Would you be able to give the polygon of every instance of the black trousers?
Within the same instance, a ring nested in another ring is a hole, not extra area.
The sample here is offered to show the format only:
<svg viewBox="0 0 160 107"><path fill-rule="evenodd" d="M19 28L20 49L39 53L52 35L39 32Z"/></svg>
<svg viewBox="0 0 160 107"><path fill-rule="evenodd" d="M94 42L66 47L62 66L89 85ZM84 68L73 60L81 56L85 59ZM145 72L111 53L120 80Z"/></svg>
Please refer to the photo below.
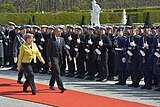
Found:
<svg viewBox="0 0 160 107"><path fill-rule="evenodd" d="M84 59L83 57L77 57L76 59L77 69L78 73L83 76L84 76L85 72Z"/></svg>
<svg viewBox="0 0 160 107"><path fill-rule="evenodd" d="M130 71L132 83L135 85L139 85L139 83L141 79L142 75L140 71L136 70L138 71Z"/></svg>
<svg viewBox="0 0 160 107"><path fill-rule="evenodd" d="M52 65L52 69L51 67L52 73L52 75L50 81L49 86L54 86L56 80L57 84L57 85L60 90L64 89L64 88L60 75L60 62L59 58L53 58Z"/></svg>
<svg viewBox="0 0 160 107"><path fill-rule="evenodd" d="M24 74L25 78L27 78L26 74L23 69L19 71L18 74L18 81L20 81L23 77Z"/></svg>
<svg viewBox="0 0 160 107"><path fill-rule="evenodd" d="M121 71L116 71L118 72L119 80L120 83L126 83L127 77L127 73L124 69L124 71L120 70Z"/></svg>
<svg viewBox="0 0 160 107"><path fill-rule="evenodd" d="M94 59L90 59L92 58L86 60L86 64L89 76L94 77L94 76L96 72L95 62Z"/></svg>
<svg viewBox="0 0 160 107"><path fill-rule="evenodd" d="M145 85L148 86L152 86L153 75L153 71L143 71L144 79Z"/></svg>
<svg viewBox="0 0 160 107"><path fill-rule="evenodd" d="M74 56L70 56L72 57L72 60L70 62L68 58L67 59L68 69L68 73L72 75L74 75L75 71L75 65L74 60Z"/></svg>
<svg viewBox="0 0 160 107"><path fill-rule="evenodd" d="M156 75L157 80L158 88L160 88L160 75Z"/></svg>
<svg viewBox="0 0 160 107"><path fill-rule="evenodd" d="M66 62L65 55L61 56L63 57L62 61L63 59L63 64L61 64L60 69L61 73L60 71L61 75L65 75L66 71Z"/></svg>
<svg viewBox="0 0 160 107"><path fill-rule="evenodd" d="M108 61L106 60L100 60L96 62L98 62L98 66L100 73L99 71L100 75L100 78L103 79L107 79L108 75L109 75L108 66Z"/></svg>
<svg viewBox="0 0 160 107"><path fill-rule="evenodd" d="M36 87L34 81L34 76L33 69L34 63L32 62L30 63L22 63L22 67L26 74L26 80L23 86L25 89L29 86L30 86L32 90L36 90Z"/></svg>

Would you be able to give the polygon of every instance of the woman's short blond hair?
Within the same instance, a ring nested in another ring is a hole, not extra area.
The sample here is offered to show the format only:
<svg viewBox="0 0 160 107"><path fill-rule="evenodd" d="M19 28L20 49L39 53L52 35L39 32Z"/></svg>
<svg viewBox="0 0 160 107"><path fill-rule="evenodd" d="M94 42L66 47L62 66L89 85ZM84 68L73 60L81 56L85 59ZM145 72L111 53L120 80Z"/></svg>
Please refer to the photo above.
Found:
<svg viewBox="0 0 160 107"><path fill-rule="evenodd" d="M34 35L29 33L28 33L24 36L24 40L27 41L28 38L34 37Z"/></svg>

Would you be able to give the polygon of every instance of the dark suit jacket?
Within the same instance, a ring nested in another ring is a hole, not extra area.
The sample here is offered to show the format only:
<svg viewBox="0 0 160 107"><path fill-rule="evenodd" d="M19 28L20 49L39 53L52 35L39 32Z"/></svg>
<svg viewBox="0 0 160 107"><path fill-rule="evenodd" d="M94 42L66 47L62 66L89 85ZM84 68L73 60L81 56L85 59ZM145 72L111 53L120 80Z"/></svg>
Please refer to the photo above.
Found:
<svg viewBox="0 0 160 107"><path fill-rule="evenodd" d="M51 37L48 43L47 56L49 62L53 62L55 59L59 58L59 61L63 61L63 54L61 54L65 51L67 54L67 56L71 56L70 55L68 51L65 47L65 42L63 38L61 36L60 39L60 49L58 49L58 44L54 35L52 38Z"/></svg>

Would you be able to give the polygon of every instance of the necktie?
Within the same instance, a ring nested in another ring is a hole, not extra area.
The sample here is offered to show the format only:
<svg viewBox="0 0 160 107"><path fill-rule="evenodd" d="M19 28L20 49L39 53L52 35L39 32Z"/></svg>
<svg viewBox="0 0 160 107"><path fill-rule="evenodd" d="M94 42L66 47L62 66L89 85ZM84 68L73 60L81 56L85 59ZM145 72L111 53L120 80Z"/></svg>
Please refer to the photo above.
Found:
<svg viewBox="0 0 160 107"><path fill-rule="evenodd" d="M60 38L57 38L58 49L60 49Z"/></svg>

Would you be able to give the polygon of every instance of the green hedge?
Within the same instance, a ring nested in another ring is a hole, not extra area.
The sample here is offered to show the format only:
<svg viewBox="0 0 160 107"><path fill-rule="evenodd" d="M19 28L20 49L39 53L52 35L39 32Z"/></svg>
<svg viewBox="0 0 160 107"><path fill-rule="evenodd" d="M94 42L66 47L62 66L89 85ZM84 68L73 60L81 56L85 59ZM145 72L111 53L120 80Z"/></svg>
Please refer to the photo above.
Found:
<svg viewBox="0 0 160 107"><path fill-rule="evenodd" d="M46 13L42 14L34 13L0 13L0 23L9 23L7 22L12 21L18 24L27 24L29 19L35 16L37 24L39 25L44 24L50 25L53 24L55 25L60 24L80 24L82 19L83 14L85 16L85 20L86 24L90 24L90 19L91 17L90 12L60 12L58 13ZM100 20L101 24L112 23L120 23L122 19L122 12L102 12L100 16ZM129 12L126 14L130 14L131 17L133 21L133 23L143 23L145 19L147 10L142 12ZM151 10L147 12L150 12L152 19L154 23L159 23L160 21L160 10L152 11Z"/></svg>

